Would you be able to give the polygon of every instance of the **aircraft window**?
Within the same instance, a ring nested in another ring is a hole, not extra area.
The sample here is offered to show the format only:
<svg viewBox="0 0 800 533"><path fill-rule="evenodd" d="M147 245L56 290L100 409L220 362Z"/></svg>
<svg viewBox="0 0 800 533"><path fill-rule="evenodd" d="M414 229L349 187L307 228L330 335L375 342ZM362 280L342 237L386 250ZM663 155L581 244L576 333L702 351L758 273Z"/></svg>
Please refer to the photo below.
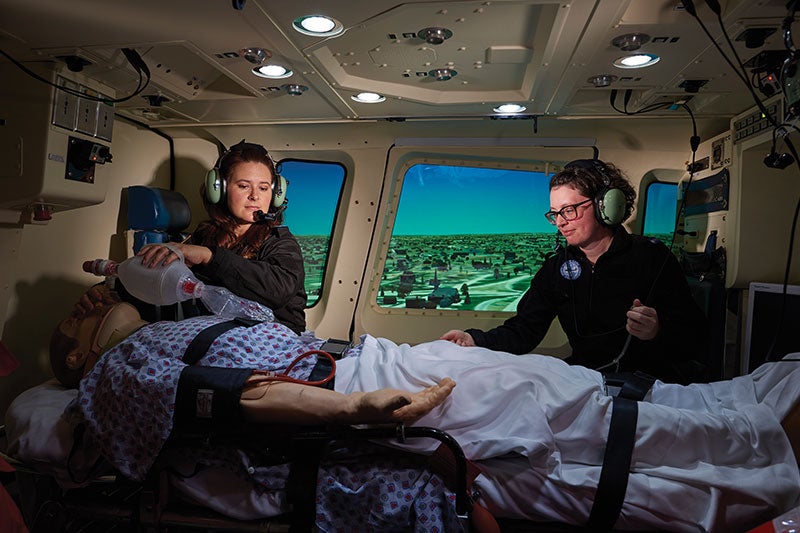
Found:
<svg viewBox="0 0 800 533"><path fill-rule="evenodd" d="M554 230L543 215L549 208L549 175L542 172L481 168L462 166L415 164L405 172L396 216L377 296L377 305L386 308L414 308L489 311L514 311L520 298L529 287L531 279L554 246Z"/></svg>
<svg viewBox="0 0 800 533"><path fill-rule="evenodd" d="M677 205L677 184L654 181L648 185L645 195L644 219L642 235L657 238L669 246L671 245L674 230Z"/></svg>
<svg viewBox="0 0 800 533"><path fill-rule="evenodd" d="M295 160L284 160L279 163L279 172L289 183L287 190L288 207L285 213L284 221L298 241L304 256L305 270L305 288L308 295L307 307L312 307L319 299L326 270L334 222L345 178L345 168L339 163L318 162Z"/></svg>

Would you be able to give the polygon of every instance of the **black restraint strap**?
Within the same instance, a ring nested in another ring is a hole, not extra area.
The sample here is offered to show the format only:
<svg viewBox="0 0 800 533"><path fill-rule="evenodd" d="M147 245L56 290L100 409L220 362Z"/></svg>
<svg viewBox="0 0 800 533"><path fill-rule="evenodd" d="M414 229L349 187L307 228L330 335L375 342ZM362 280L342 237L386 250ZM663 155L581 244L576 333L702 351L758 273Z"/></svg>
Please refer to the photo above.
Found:
<svg viewBox="0 0 800 533"><path fill-rule="evenodd" d="M195 365L207 352L214 340L224 333L235 327L244 326L250 327L260 322L242 318L235 319L215 324L204 329L191 341L184 354L182 359L187 365Z"/></svg>
<svg viewBox="0 0 800 533"><path fill-rule="evenodd" d="M629 476L632 453L634 446L638 412L638 402L630 399L617 396L613 398L612 413L603 463L594 501L587 526L593 531L610 530L617 520L623 504Z"/></svg>
<svg viewBox="0 0 800 533"><path fill-rule="evenodd" d="M326 357L322 356L318 356L317 362L313 368L311 373L308 378L308 381L320 381L326 378L332 372L332 362ZM319 387L334 390L335 375L334 378Z"/></svg>
<svg viewBox="0 0 800 533"><path fill-rule="evenodd" d="M603 373L603 378L609 394L642 402L657 378L640 371L635 372L609 373ZM617 389L616 393L612 392Z"/></svg>
<svg viewBox="0 0 800 533"><path fill-rule="evenodd" d="M173 426L178 431L207 433L217 430L233 427L241 421L239 402L244 384L253 372L249 368L230 368L189 365L181 371L176 394Z"/></svg>
<svg viewBox="0 0 800 533"><path fill-rule="evenodd" d="M618 396L637 401L642 401L651 388L654 383L656 378L645 373L637 371L628 377L623 384Z"/></svg>
<svg viewBox="0 0 800 533"><path fill-rule="evenodd" d="M181 373L178 398L176 402L175 427L202 428L209 432L224 421L235 423L239 421L239 402L243 385L253 370L194 366L207 352L214 340L232 328L244 325L250 327L259 322L238 318L210 326L201 331L191 342L184 353L183 360L188 366ZM327 441L301 440L293 443L293 452L287 484L287 496L293 507L290 529L291 533L312 531L316 518L316 491L318 472L324 449L327 445ZM319 357L309 380L322 380L330 373L332 366L327 358ZM333 389L333 379L323 387Z"/></svg>

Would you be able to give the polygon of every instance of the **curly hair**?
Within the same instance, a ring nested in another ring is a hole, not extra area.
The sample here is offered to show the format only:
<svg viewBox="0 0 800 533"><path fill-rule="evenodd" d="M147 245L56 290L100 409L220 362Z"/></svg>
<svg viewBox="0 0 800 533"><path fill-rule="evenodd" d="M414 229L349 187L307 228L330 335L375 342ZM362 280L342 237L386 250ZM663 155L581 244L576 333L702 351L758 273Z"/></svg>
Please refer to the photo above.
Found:
<svg viewBox="0 0 800 533"><path fill-rule="evenodd" d="M210 219L199 224L192 237L193 243L205 246L218 246L227 248L245 258L255 257L263 244L269 237L272 227L283 224L283 212L270 204L269 211L275 215L275 219L271 222L252 224L242 237L237 238L235 230L239 222L230 211L226 200L215 204L209 201L206 192L206 182L201 185L201 198ZM243 163L252 162L264 164L269 168L274 186L278 176L274 161L262 145L247 143L243 140L221 156L218 165L219 172L226 183L236 166Z"/></svg>
<svg viewBox="0 0 800 533"><path fill-rule="evenodd" d="M564 169L552 176L549 185L550 190L560 186L568 186L576 189L583 195L592 199L596 199L600 192L608 188L615 188L621 190L625 197L625 211L622 221L627 220L632 213L637 193L621 170L612 164L597 160L584 159L571 162L566 165Z"/></svg>

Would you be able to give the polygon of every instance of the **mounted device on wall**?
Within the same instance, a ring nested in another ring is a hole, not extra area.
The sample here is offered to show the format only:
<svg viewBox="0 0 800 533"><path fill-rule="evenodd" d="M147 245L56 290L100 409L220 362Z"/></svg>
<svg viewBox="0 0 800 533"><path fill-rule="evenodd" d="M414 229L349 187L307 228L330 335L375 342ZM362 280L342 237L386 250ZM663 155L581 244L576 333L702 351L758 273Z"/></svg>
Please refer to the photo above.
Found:
<svg viewBox="0 0 800 533"><path fill-rule="evenodd" d="M0 179L3 183L3 193L0 197L0 210L20 211L23 223L28 223L27 213L32 213L31 221L43 222L61 212L104 202L110 181L101 169L111 160L114 107L94 95L114 100L113 89L69 70L61 63L37 62L25 66L37 76L30 75L9 61L0 65L0 99L5 103L0 148ZM54 89L52 85L82 88L78 95Z"/></svg>
<svg viewBox="0 0 800 533"><path fill-rule="evenodd" d="M798 67L798 61L800 61L800 52L795 47L792 36L791 29L795 13L800 6L800 2L796 0L792 0L786 4L789 11L782 23L784 45L789 53L782 66L781 71L781 76L782 84L785 96L786 108L789 114L795 117L800 114L800 70Z"/></svg>
<svg viewBox="0 0 800 533"><path fill-rule="evenodd" d="M586 170L592 175L600 179L602 184L593 201L595 216L602 225L610 227L618 226L624 220L626 211L626 198L624 193L621 189L611 186L610 170L600 159L578 159L565 165L565 170L571 168L578 168Z"/></svg>
<svg viewBox="0 0 800 533"><path fill-rule="evenodd" d="M94 183L96 165L101 164L110 163L112 159L112 155L108 146L75 137L70 136L67 151L67 163L65 171L65 179L90 183Z"/></svg>

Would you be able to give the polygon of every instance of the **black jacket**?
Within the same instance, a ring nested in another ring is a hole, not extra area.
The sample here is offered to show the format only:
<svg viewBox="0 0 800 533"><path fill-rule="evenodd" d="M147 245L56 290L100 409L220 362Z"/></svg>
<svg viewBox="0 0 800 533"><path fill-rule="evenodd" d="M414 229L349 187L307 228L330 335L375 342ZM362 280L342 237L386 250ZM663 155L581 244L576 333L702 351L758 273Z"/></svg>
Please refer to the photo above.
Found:
<svg viewBox="0 0 800 533"><path fill-rule="evenodd" d="M210 246L212 258L208 264L191 268L199 280L207 284L225 287L236 295L264 304L273 310L276 321L285 325L298 334L306 330L305 309L307 298L304 286L304 264L301 250L296 239L284 225L272 229L270 236L261 247L256 258L246 259L225 248ZM180 314L175 306L158 309L138 301L133 301L144 319L150 321L186 318L209 313L200 302L182 301ZM118 282L117 289L127 301L135 300L123 290Z"/></svg>
<svg viewBox="0 0 800 533"><path fill-rule="evenodd" d="M679 263L665 245L657 240L629 234L621 227L616 230L610 249L601 256L593 267L578 247L568 246L548 258L534 277L528 290L518 304L517 314L490 331L467 329L477 345L517 354L528 353L539 344L556 315L573 351L567 362L597 368L608 363L620 354L628 336L625 326L627 313L636 298L657 310L660 324L659 333L655 339L646 342L634 337L620 363L620 371L643 371L665 381L685 382L697 376L686 376L690 361L706 361L708 357L706 317L694 301Z"/></svg>

